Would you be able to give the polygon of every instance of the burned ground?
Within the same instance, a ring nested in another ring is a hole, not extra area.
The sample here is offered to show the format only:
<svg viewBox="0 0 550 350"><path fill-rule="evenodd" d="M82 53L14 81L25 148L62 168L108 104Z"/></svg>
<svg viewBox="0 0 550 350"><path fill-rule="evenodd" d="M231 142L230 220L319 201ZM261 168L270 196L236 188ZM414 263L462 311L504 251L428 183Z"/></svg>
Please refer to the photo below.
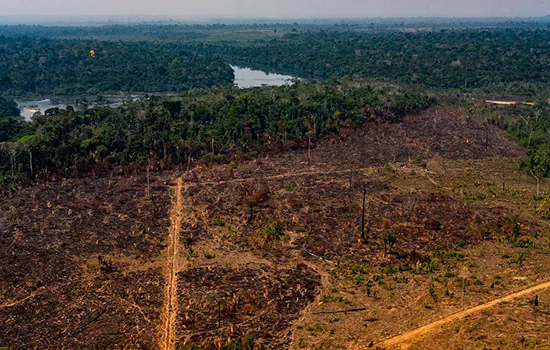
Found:
<svg viewBox="0 0 550 350"><path fill-rule="evenodd" d="M450 250L511 233L514 225L521 225L534 232L537 226L517 218L516 214L505 208L487 208L463 197L459 198L436 188L429 191L412 191L392 186L392 182L403 175L383 167L371 170L369 174L358 173L350 178L349 174L323 174L265 180L249 183L234 182L215 186L204 186L193 198L195 207L201 205L201 217L194 238L211 239L216 235L219 239L245 249L259 249L265 257L279 260L293 258L297 248L301 253L309 252L328 260L334 260L351 254L364 263L378 264L390 260L407 265L425 260L435 248ZM361 236L361 225L363 185L367 188L365 219L366 223L365 236ZM393 233L398 243L392 251L384 247L384 236ZM386 250L387 256L381 260L377 253ZM412 179L423 175L411 175Z"/></svg>
<svg viewBox="0 0 550 350"><path fill-rule="evenodd" d="M216 267L208 268L194 268L180 274L179 283L181 312L179 326L183 331L183 336L207 349L217 349L217 343L223 343L228 339L238 339L251 334L260 342L274 348L287 347L289 341L287 329L293 320L297 319L304 308L313 301L320 283L319 276L305 264L299 264L293 269L278 269L265 266L257 266L240 269L232 269Z"/></svg>
<svg viewBox="0 0 550 350"><path fill-rule="evenodd" d="M402 122L393 124L381 123L369 123L358 129L343 129L339 135L313 145L313 151L308 166L307 151L303 150L294 151L278 156L267 156L232 167L210 169L202 167L186 175L188 181L230 181L236 179L247 179L284 174L317 171L350 171L392 163L404 164L416 160L439 158L455 160L499 158L517 158L525 155L526 151L508 137L504 131L492 125L482 125L471 118L466 108L432 108L419 114L406 116Z"/></svg>
<svg viewBox="0 0 550 350"><path fill-rule="evenodd" d="M0 316L4 321L0 326L0 341L13 348L126 348L154 348L157 318L162 302L162 277L158 261L163 248L167 223L166 211L169 206L169 194L164 177L155 177L152 182L151 199L146 199L146 180L141 176L92 179L40 184L22 190L1 202L0 219L2 223L0 257L0 273L2 277Z"/></svg>
<svg viewBox="0 0 550 350"><path fill-rule="evenodd" d="M298 262L308 263L322 278L323 284L317 293L316 303L309 305L292 324L293 334L289 348L346 348L366 345L467 306L535 283L546 270L544 253L546 225L524 211L530 205L526 194L519 197L518 192L533 191L533 182L519 172L518 157L524 155L524 150L508 139L502 131L490 126L482 126L471 120L464 109L442 109L407 117L401 124L374 124L315 148L308 165L307 152L300 151L278 157L265 157L255 161L194 170L184 176L191 185L188 195L195 211L192 224L184 225L184 245L193 270L198 267L242 269L259 264L290 267ZM230 328L206 331L192 323L178 326L196 342L227 339L236 340L245 333L254 334L254 327L232 333ZM366 237L361 237L361 215L364 184L367 190L366 207ZM500 189L500 175L503 168L509 176L506 189ZM210 293L212 289L206 283L193 288ZM477 161L466 168L460 161L470 159ZM460 290L462 283L468 292L460 299ZM528 265L522 265L525 254L530 256Z"/></svg>
<svg viewBox="0 0 550 350"><path fill-rule="evenodd" d="M550 347L550 330L547 325L550 317L550 292L546 291L539 294L526 297L507 303L503 303L491 310L486 310L476 317L469 317L455 324L446 325L440 337L429 337L414 343L411 349L441 348L452 349L476 348L482 343L484 348L489 350L506 349L518 349L522 348L533 349L542 349Z"/></svg>
<svg viewBox="0 0 550 350"><path fill-rule="evenodd" d="M154 175L151 186L152 199L147 197L145 176L84 179L37 185L24 189L0 203L0 317L8 321L0 324L0 345L24 348L157 348L166 275L163 271L170 222L178 224L174 275L177 279L175 331L177 346L184 349L194 343L210 349L251 336L269 349L342 349L366 346L454 312L540 282L550 271L548 256L548 224L537 215L546 202L534 198L535 182L517 169L524 151L497 129L473 122L464 109L433 109L395 124L372 124L316 145L308 162L305 150L213 167L198 167L183 174L182 207L172 214L170 201L174 187L167 175ZM363 191L366 187L365 236L361 236ZM169 213L181 220L170 221Z"/></svg>
<svg viewBox="0 0 550 350"><path fill-rule="evenodd" d="M525 151L515 143L511 141L503 131L492 125L483 126L471 119L466 109L458 108L429 109L417 115L408 115L401 123L391 124L368 124L357 132L342 135L334 140L328 145L319 147L314 159L316 163L337 164L344 164L353 169L388 163L406 162L417 158L429 158L440 157L450 159L477 159L501 157L512 158L524 155Z"/></svg>

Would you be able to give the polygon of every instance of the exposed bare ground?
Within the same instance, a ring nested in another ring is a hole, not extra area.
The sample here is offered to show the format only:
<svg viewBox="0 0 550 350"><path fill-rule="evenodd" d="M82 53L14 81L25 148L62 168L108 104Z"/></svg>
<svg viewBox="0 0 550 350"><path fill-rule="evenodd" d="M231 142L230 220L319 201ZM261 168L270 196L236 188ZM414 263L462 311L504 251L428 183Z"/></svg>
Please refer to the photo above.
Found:
<svg viewBox="0 0 550 350"><path fill-rule="evenodd" d="M178 245L181 226L181 213L183 206L183 194L182 196L183 181L180 176L177 181L174 191L175 191L173 198L172 208L170 212L170 219L171 225L169 231L167 253L167 260L165 268L165 280L166 282L164 294L164 303L161 317L162 321L161 337L159 344L160 349L167 350L175 349L175 333L176 335L175 323L177 312L177 283L178 261Z"/></svg>
<svg viewBox="0 0 550 350"><path fill-rule="evenodd" d="M47 288L44 286L22 298L18 300L14 300L6 302L0 304L0 309L9 308L23 303L30 299L31 299L38 295Z"/></svg>
<svg viewBox="0 0 550 350"><path fill-rule="evenodd" d="M0 283L0 320L0 341L8 341L16 348L158 348L170 350L193 343L206 349L217 349L227 342L239 342L247 334L269 349L347 349L382 342L378 346L419 345L414 341L446 324L458 327L464 316L496 310L499 303L550 287L550 283L537 285L549 275L546 228L532 210L533 181L518 171L519 157L525 153L499 130L469 121L462 110L437 110L409 117L401 124L369 125L353 134L339 136L314 150L310 166L303 151L221 166L198 168L187 172L170 188L164 176L151 188L157 197L144 199L145 178L100 179L42 190L33 187L0 205L0 273L9 276ZM360 237L362 195L365 183L368 189L367 206L368 245ZM398 242L386 252L385 235L394 232ZM53 278L43 281L41 275L66 276L74 269L71 279ZM467 293L461 295L466 267ZM528 254L525 262L516 262L521 253ZM66 294L66 303L57 297ZM496 333L492 327L484 333Z"/></svg>
<svg viewBox="0 0 550 350"><path fill-rule="evenodd" d="M15 349L149 348L157 348L157 338L164 285L162 279L160 254L165 247L168 223L169 194L166 189L167 175L152 174L150 184L150 196L146 197L147 183L145 176L133 176L78 179L69 179L62 182L42 183L23 188L15 194L0 199L0 318L0 345Z"/></svg>
<svg viewBox="0 0 550 350"><path fill-rule="evenodd" d="M550 288L550 282L546 282L507 296L500 298L454 314L446 317L440 320L406 333L382 342L375 346L382 349L399 347L402 349L406 349L410 347L415 340L431 333L437 332L445 324L463 319L467 316L485 309L493 307L500 303L507 302L522 297L526 295L545 290Z"/></svg>

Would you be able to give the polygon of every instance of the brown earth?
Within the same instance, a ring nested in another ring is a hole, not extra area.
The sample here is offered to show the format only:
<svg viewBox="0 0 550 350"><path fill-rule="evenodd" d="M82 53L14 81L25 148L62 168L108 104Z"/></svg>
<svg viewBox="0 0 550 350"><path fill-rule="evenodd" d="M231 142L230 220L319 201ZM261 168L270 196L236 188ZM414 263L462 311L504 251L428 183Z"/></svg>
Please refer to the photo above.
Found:
<svg viewBox="0 0 550 350"><path fill-rule="evenodd" d="M537 212L533 212L534 181L518 171L523 150L496 128L481 126L468 118L464 109L434 109L393 124L370 124L355 132L349 131L315 147L308 162L305 150L235 164L194 169L184 174L180 190L164 175L154 176L151 199L145 198L146 184L143 176L73 180L60 184L43 184L27 188L0 203L0 271L2 276L0 318L9 320L0 326L0 344L20 348L155 348L164 343L166 348L192 349L191 343L209 349L250 336L271 349L340 349L369 346L430 323L457 312L545 281L550 271L548 256L548 223L538 217L548 207L544 201L537 202ZM360 233L364 185L367 189L364 238ZM531 340L545 335L532 327L527 329ZM165 329L174 329L168 342L161 341ZM427 349L441 347L424 339ZM169 202L180 195L181 205ZM493 334L497 330L490 327L485 332Z"/></svg>
<svg viewBox="0 0 550 350"><path fill-rule="evenodd" d="M0 344L16 349L75 348L155 348L156 329L162 304L162 278L159 261L166 234L167 218L166 211L169 206L169 198L164 176L152 179L151 198L147 200L145 178L140 176L66 181L62 183L46 183L23 189L12 198L4 198L0 205L0 274L0 320Z"/></svg>
<svg viewBox="0 0 550 350"><path fill-rule="evenodd" d="M416 345L421 344L422 338L431 335L432 340L434 334L449 324L455 322L465 319L471 315L485 311L489 312L500 305L511 302L526 296L529 296L538 292L546 292L550 287L550 282L546 282L503 297L495 299L489 302L461 311L419 328L380 343L376 344L376 348L389 348L398 346L404 349L409 349L416 341ZM536 310L540 306L537 295L531 302ZM485 335L472 339L479 340L488 337ZM444 344L440 343L440 346L449 346L447 339ZM525 337L522 336L521 344L525 341ZM533 345L539 345L539 341L535 341ZM540 313L545 313L540 308ZM425 344L424 346L420 348L425 348Z"/></svg>

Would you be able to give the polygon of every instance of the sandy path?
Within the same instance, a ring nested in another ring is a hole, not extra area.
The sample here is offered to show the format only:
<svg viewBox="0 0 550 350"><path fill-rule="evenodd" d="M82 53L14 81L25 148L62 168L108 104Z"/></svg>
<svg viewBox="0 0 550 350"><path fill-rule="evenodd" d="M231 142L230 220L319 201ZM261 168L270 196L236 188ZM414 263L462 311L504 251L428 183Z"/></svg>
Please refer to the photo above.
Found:
<svg viewBox="0 0 550 350"><path fill-rule="evenodd" d="M442 326L448 323L462 319L467 316L482 310L490 308L500 303L509 301L543 290L550 289L550 282L547 282L501 298L489 302L457 313L446 317L440 320L414 330L384 341L375 345L375 347L384 349L389 348L397 348L406 349L410 347L415 340L430 333L442 330Z"/></svg>
<svg viewBox="0 0 550 350"><path fill-rule="evenodd" d="M170 219L171 225L169 231L167 254L167 261L165 267L165 271L164 275L166 283L164 293L164 303L161 318L161 331L159 343L160 350L170 350L175 349L175 344L177 305L177 294L178 252L178 244L180 236L181 224L182 219L181 214L183 207L183 181L180 176L177 181L172 207L170 213Z"/></svg>

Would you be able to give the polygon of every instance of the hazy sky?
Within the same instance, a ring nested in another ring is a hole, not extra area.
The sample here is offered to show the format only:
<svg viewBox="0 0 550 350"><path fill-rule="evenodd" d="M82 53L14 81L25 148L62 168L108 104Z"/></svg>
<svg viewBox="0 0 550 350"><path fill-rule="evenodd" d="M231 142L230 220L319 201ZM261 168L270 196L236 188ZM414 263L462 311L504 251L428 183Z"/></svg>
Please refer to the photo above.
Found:
<svg viewBox="0 0 550 350"><path fill-rule="evenodd" d="M503 16L522 17L550 15L550 0L0 0L0 15L148 15L167 15L175 17L215 17L219 16L230 17L340 17L437 16L459 17L464 16L481 16L494 17Z"/></svg>

